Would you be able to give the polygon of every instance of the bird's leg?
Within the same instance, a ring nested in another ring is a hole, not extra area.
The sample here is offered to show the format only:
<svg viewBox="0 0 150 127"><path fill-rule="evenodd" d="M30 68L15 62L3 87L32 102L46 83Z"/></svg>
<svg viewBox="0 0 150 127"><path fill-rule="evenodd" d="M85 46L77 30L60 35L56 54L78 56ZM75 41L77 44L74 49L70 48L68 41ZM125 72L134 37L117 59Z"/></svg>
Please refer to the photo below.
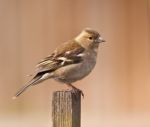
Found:
<svg viewBox="0 0 150 127"><path fill-rule="evenodd" d="M84 95L83 91L77 88L71 84L67 84L67 86L71 87L74 93L77 94L77 92L81 92L81 94L84 98Z"/></svg>

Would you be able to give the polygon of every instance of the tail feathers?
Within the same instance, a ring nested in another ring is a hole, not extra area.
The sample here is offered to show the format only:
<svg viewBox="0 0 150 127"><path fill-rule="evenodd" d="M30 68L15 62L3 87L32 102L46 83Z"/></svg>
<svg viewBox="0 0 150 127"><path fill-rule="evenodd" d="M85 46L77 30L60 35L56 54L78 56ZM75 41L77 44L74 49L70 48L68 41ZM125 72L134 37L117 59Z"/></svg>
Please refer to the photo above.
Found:
<svg viewBox="0 0 150 127"><path fill-rule="evenodd" d="M40 75L35 76L30 82L29 82L18 91L15 95L15 96L12 97L12 99L15 99L20 95L28 88L31 86L36 84L39 83L40 79L42 76Z"/></svg>

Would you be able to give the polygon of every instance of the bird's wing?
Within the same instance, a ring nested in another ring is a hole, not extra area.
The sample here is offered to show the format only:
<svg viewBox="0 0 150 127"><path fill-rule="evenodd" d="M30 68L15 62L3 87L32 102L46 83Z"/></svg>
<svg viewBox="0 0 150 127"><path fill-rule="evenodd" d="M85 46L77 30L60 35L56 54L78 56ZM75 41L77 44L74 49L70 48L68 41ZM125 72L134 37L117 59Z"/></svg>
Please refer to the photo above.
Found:
<svg viewBox="0 0 150 127"><path fill-rule="evenodd" d="M51 72L59 68L67 65L72 64L78 63L82 61L82 55L81 55L84 51L85 49L79 45L79 44L74 41L69 42L65 43L55 50L54 53L53 53L49 56L45 58L38 63L36 67L37 73L47 72Z"/></svg>

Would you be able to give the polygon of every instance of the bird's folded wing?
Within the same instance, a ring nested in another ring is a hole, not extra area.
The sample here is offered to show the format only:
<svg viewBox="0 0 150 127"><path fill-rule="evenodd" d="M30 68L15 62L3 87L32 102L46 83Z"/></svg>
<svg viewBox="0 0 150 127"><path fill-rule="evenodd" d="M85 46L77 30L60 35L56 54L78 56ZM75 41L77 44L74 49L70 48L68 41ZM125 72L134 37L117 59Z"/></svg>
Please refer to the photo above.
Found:
<svg viewBox="0 0 150 127"><path fill-rule="evenodd" d="M79 45L80 44L74 42L74 41L70 42L64 44L60 47L55 50L54 53L53 53L49 56L45 58L38 63L36 67L37 73L46 72L51 72L61 67L66 66L70 64L80 63L82 60L82 55L85 49Z"/></svg>

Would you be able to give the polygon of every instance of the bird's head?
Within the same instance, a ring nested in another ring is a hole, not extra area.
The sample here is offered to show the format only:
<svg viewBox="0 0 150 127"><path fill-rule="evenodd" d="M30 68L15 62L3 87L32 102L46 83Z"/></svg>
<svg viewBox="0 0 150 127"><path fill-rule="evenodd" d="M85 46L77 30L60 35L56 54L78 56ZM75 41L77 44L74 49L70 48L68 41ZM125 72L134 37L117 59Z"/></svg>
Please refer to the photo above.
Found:
<svg viewBox="0 0 150 127"><path fill-rule="evenodd" d="M85 28L75 39L78 43L82 45L83 47L88 48L97 46L98 48L98 46L101 42L105 42L105 40L103 40L99 33L96 31L90 28Z"/></svg>

